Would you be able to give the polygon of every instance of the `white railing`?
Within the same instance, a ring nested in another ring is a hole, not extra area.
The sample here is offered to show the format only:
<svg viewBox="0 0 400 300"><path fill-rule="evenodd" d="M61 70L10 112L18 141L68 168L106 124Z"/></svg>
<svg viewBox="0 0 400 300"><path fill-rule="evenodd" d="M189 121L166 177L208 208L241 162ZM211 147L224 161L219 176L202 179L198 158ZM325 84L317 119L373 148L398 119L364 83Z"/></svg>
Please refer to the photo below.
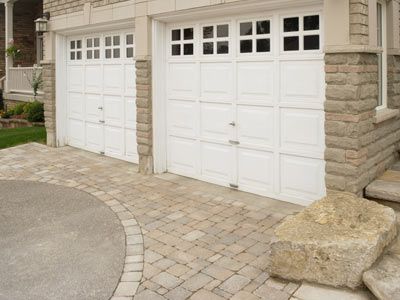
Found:
<svg viewBox="0 0 400 300"><path fill-rule="evenodd" d="M35 69L36 69L38 73L42 71L42 67L12 67L8 69L7 76L7 90L12 93L33 94L32 88L29 81L31 80Z"/></svg>
<svg viewBox="0 0 400 300"><path fill-rule="evenodd" d="M5 76L1 78L0 79L0 90L3 90L3 92L5 87L4 84L5 86L5 81L6 77Z"/></svg>

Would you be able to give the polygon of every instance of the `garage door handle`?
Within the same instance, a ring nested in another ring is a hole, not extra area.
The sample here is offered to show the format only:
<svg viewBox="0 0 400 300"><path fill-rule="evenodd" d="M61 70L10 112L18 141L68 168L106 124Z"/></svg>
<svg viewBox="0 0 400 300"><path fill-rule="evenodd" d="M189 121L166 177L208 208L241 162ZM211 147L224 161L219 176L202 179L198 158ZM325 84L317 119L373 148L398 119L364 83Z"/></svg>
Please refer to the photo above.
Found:
<svg viewBox="0 0 400 300"><path fill-rule="evenodd" d="M101 106L98 107L99 110L103 110L103 107Z"/></svg>
<svg viewBox="0 0 400 300"><path fill-rule="evenodd" d="M239 141L229 140L229 143L233 145L238 145L241 143Z"/></svg>
<svg viewBox="0 0 400 300"><path fill-rule="evenodd" d="M236 123L233 121L228 124L231 126L236 126Z"/></svg>
<svg viewBox="0 0 400 300"><path fill-rule="evenodd" d="M105 121L103 120L99 120L100 123L105 123Z"/></svg>

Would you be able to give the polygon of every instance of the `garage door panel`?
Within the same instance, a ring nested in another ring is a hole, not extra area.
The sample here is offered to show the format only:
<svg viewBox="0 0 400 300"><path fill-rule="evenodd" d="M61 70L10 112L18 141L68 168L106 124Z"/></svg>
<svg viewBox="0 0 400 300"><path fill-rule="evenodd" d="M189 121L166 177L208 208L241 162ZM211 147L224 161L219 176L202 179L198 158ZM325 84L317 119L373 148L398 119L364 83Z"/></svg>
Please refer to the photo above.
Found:
<svg viewBox="0 0 400 300"><path fill-rule="evenodd" d="M131 64L133 65L125 65L125 95L133 97L136 97L136 76L135 65Z"/></svg>
<svg viewBox="0 0 400 300"><path fill-rule="evenodd" d="M90 65L85 67L85 91L90 93L94 93L101 94L102 90L102 83L103 79L102 76L102 69L101 65Z"/></svg>
<svg viewBox="0 0 400 300"><path fill-rule="evenodd" d="M201 175L213 182L218 182L222 184L227 184L231 181L232 177L233 169L233 154L234 150L232 146L211 143L201 142Z"/></svg>
<svg viewBox="0 0 400 300"><path fill-rule="evenodd" d="M84 78L83 73L84 75L84 70L83 66L78 65L72 65L74 66L69 66L67 70L68 74L67 87L68 85L68 91L81 92L84 90Z"/></svg>
<svg viewBox="0 0 400 300"><path fill-rule="evenodd" d="M69 119L68 123L68 134L69 132L68 138L69 136L68 141L70 145L78 147L84 147L85 145L85 129L84 122L80 120Z"/></svg>
<svg viewBox="0 0 400 300"><path fill-rule="evenodd" d="M238 140L243 144L254 145L272 147L274 146L274 133L275 129L274 124L274 112L273 108L269 107L245 106L239 105L237 109L237 114L238 122L237 126L238 134Z"/></svg>
<svg viewBox="0 0 400 300"><path fill-rule="evenodd" d="M104 145L103 126L100 124L86 123L86 145L88 149L92 151L99 152L103 151L104 147Z"/></svg>
<svg viewBox="0 0 400 300"><path fill-rule="evenodd" d="M314 110L292 109L289 108L285 109L281 109L281 115L280 119L281 123L281 147L284 149L292 149L300 151L317 152L323 153L324 148L324 114L322 111Z"/></svg>
<svg viewBox="0 0 400 300"><path fill-rule="evenodd" d="M90 122L98 123L99 121L103 119L102 114L102 110L98 108L102 107L102 97L101 95L93 94L86 94L85 109L86 120Z"/></svg>
<svg viewBox="0 0 400 300"><path fill-rule="evenodd" d="M197 136L196 124L197 116L197 104L194 102L175 100L170 100L168 103L168 129L170 134L180 136L193 137Z"/></svg>
<svg viewBox="0 0 400 300"><path fill-rule="evenodd" d="M168 95L169 99L182 99L180 100L189 99L187 100L194 99L197 95L197 87L198 79L197 75L198 71L197 72L198 66L194 63L173 63L169 65L168 88Z"/></svg>
<svg viewBox="0 0 400 300"><path fill-rule="evenodd" d="M303 198L308 201L319 200L323 195L325 165L322 160L288 155L281 155L280 162L281 176L280 174L281 188L281 193L298 198Z"/></svg>
<svg viewBox="0 0 400 300"><path fill-rule="evenodd" d="M108 126L104 126L105 155L120 157L124 155L124 130L125 129Z"/></svg>
<svg viewBox="0 0 400 300"><path fill-rule="evenodd" d="M137 143L136 130L125 129L125 153L129 160L133 161L137 161L138 160Z"/></svg>
<svg viewBox="0 0 400 300"><path fill-rule="evenodd" d="M124 70L122 66L117 64L118 65L110 65L106 64L108 65L104 65L104 76L103 84L104 92L105 94L118 95L122 94L124 91L123 87L124 81Z"/></svg>
<svg viewBox="0 0 400 300"><path fill-rule="evenodd" d="M273 192L274 170L274 163L273 152L261 151L251 149L239 148L238 151L238 179L239 187L245 190L250 191L256 191L262 194L269 192Z"/></svg>
<svg viewBox="0 0 400 300"><path fill-rule="evenodd" d="M132 129L136 129L136 117L137 119L136 110L136 103L135 98L131 97L125 97L125 127L128 128Z"/></svg>
<svg viewBox="0 0 400 300"><path fill-rule="evenodd" d="M196 176L198 167L199 156L198 145L196 141L192 139L188 139L175 137L170 137L169 140L168 164L168 168L174 172L183 175L187 175Z"/></svg>
<svg viewBox="0 0 400 300"><path fill-rule="evenodd" d="M324 71L323 62L319 61L285 61L281 63L281 101L285 102L306 103L324 103L324 76L323 78Z"/></svg>
<svg viewBox="0 0 400 300"><path fill-rule="evenodd" d="M238 101L239 103L243 102L262 105L271 105L273 101L274 91L274 66L273 62L239 62L237 66L238 78L237 88L238 90Z"/></svg>
<svg viewBox="0 0 400 300"><path fill-rule="evenodd" d="M202 139L209 139L218 140L226 142L229 140L230 132L231 129L229 124L233 119L232 104L203 103L201 102L200 119L200 130Z"/></svg>
<svg viewBox="0 0 400 300"><path fill-rule="evenodd" d="M105 95L104 98L104 116L105 124L113 126L123 127L124 110L124 106L123 97L121 96L113 96Z"/></svg>
<svg viewBox="0 0 400 300"><path fill-rule="evenodd" d="M207 101L232 101L233 95L233 64L229 62L227 63L201 63L201 94L200 99Z"/></svg>
<svg viewBox="0 0 400 300"><path fill-rule="evenodd" d="M70 118L81 119L85 118L84 117L84 100L83 94L79 93L74 93L70 92L68 96L68 113Z"/></svg>

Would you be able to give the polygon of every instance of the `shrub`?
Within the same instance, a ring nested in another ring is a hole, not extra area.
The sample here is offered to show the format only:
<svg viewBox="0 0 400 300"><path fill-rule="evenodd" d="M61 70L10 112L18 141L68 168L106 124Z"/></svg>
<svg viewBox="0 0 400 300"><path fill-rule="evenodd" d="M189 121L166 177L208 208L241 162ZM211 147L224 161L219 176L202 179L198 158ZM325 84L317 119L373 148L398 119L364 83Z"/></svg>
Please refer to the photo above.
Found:
<svg viewBox="0 0 400 300"><path fill-rule="evenodd" d="M43 103L42 103L38 101L36 101L26 104L25 111L25 112L27 115L27 120L31 122L44 122L44 108Z"/></svg>
<svg viewBox="0 0 400 300"><path fill-rule="evenodd" d="M22 103L15 105L13 109L14 115L20 115L24 113L25 109L24 109L26 105L25 103Z"/></svg>

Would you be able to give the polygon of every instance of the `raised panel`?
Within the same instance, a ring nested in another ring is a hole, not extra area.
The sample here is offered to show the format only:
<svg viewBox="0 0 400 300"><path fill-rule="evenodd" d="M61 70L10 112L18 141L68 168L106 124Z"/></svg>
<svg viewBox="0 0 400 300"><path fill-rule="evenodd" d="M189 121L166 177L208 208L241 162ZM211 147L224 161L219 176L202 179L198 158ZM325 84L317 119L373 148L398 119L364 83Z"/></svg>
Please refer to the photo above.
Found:
<svg viewBox="0 0 400 300"><path fill-rule="evenodd" d="M137 143L136 140L136 131L134 130L126 129L125 132L125 153L129 160L134 162L137 163L138 161Z"/></svg>
<svg viewBox="0 0 400 300"><path fill-rule="evenodd" d="M201 99L203 100L215 102L216 101L227 101L231 102L233 97L233 64L229 62L227 63L201 63Z"/></svg>
<svg viewBox="0 0 400 300"><path fill-rule="evenodd" d="M274 173L274 166L273 153L271 152L262 151L240 148L238 150L238 178L239 188L243 190L257 192L262 194L273 191Z"/></svg>
<svg viewBox="0 0 400 300"><path fill-rule="evenodd" d="M238 102L243 102L263 105L264 104L270 104L273 102L274 90L274 81L273 62L240 62L237 66L238 73L237 75L238 81L237 85L238 95Z"/></svg>
<svg viewBox="0 0 400 300"><path fill-rule="evenodd" d="M123 118L124 112L123 114L124 109L123 100L122 96L109 96L105 95L104 98L104 116L105 124L108 125L122 127L123 125Z"/></svg>
<svg viewBox="0 0 400 300"><path fill-rule="evenodd" d="M83 119L84 117L84 97L82 94L78 93L74 93L70 92L68 95L68 101L69 99L68 108L68 113L70 118L79 119Z"/></svg>
<svg viewBox="0 0 400 300"><path fill-rule="evenodd" d="M115 156L119 157L124 155L124 129L120 128L112 127L108 126L104 126L105 154L111 156Z"/></svg>
<svg viewBox="0 0 400 300"><path fill-rule="evenodd" d="M125 94L132 97L136 97L136 69L134 65L125 65Z"/></svg>
<svg viewBox="0 0 400 300"><path fill-rule="evenodd" d="M103 125L101 124L86 123L86 145L89 150L97 152L103 151L104 146Z"/></svg>
<svg viewBox="0 0 400 300"><path fill-rule="evenodd" d="M197 163L199 159L199 154L197 150L196 140L174 137L169 137L169 142L168 165L168 169L179 174L184 175L189 175L193 176L196 175Z"/></svg>
<svg viewBox="0 0 400 300"><path fill-rule="evenodd" d="M104 78L103 83L104 93L107 94L116 95L120 95L124 92L123 88L124 82L124 70L122 66L122 65L115 64L117 65L112 65L106 64L108 65L104 65Z"/></svg>
<svg viewBox="0 0 400 300"><path fill-rule="evenodd" d="M281 176L280 174L281 189L281 193L291 196L304 199L309 202L312 201L317 200L324 196L325 192L324 176L325 170L325 165L323 160L287 155L281 155L280 162Z"/></svg>
<svg viewBox="0 0 400 300"><path fill-rule="evenodd" d="M195 99L197 92L197 86L198 82L197 75L198 74L197 67L195 63L170 63L169 67L168 82L168 97L171 99L179 99L183 100L188 99Z"/></svg>
<svg viewBox="0 0 400 300"><path fill-rule="evenodd" d="M324 103L324 71L323 62L319 61L285 61L281 63L281 101L286 102L293 102L297 103L301 102L308 103Z"/></svg>
<svg viewBox="0 0 400 300"><path fill-rule="evenodd" d="M274 130L276 130L274 127L274 112L272 108L267 107L245 106L240 105L237 109L238 123L237 121L238 138L241 143L246 144L258 146L266 146L270 147L274 146Z"/></svg>
<svg viewBox="0 0 400 300"><path fill-rule="evenodd" d="M126 128L135 129L136 127L136 103L135 98L127 97L125 97L125 126Z"/></svg>
<svg viewBox="0 0 400 300"><path fill-rule="evenodd" d="M102 70L101 65L89 65L91 66L86 66L85 79L85 92L101 94L102 92Z"/></svg>
<svg viewBox="0 0 400 300"><path fill-rule="evenodd" d="M232 172L234 167L233 160L233 150L232 146L228 146L217 144L201 142L201 175L213 182L223 183L228 184L232 177Z"/></svg>
<svg viewBox="0 0 400 300"><path fill-rule="evenodd" d="M184 101L176 100L169 100L168 103L168 128L169 134L173 135L191 137L196 137L196 121L198 116L198 112L197 107L195 102Z"/></svg>
<svg viewBox="0 0 400 300"><path fill-rule="evenodd" d="M69 66L68 69L68 80L67 78L68 88L67 86L68 91L81 92L83 91L84 87L83 66Z"/></svg>
<svg viewBox="0 0 400 300"><path fill-rule="evenodd" d="M98 123L100 119L101 121L102 119L102 110L98 108L102 107L102 97L101 95L91 94L87 94L85 103L86 109L85 108L86 120L88 121Z"/></svg>
<svg viewBox="0 0 400 300"><path fill-rule="evenodd" d="M72 119L68 120L68 135L69 139L68 141L70 146L82 147L86 144L84 143L85 137L85 133L84 122L80 120L77 120Z"/></svg>
<svg viewBox="0 0 400 300"><path fill-rule="evenodd" d="M306 151L323 152L324 146L324 115L322 111L316 110L292 109L281 109L281 146L285 149L292 149L300 151Z"/></svg>
<svg viewBox="0 0 400 300"><path fill-rule="evenodd" d="M233 121L232 112L232 105L230 104L204 103L201 103L200 120L200 130L202 138L218 140L227 142L229 139L229 133L230 127L229 123Z"/></svg>

